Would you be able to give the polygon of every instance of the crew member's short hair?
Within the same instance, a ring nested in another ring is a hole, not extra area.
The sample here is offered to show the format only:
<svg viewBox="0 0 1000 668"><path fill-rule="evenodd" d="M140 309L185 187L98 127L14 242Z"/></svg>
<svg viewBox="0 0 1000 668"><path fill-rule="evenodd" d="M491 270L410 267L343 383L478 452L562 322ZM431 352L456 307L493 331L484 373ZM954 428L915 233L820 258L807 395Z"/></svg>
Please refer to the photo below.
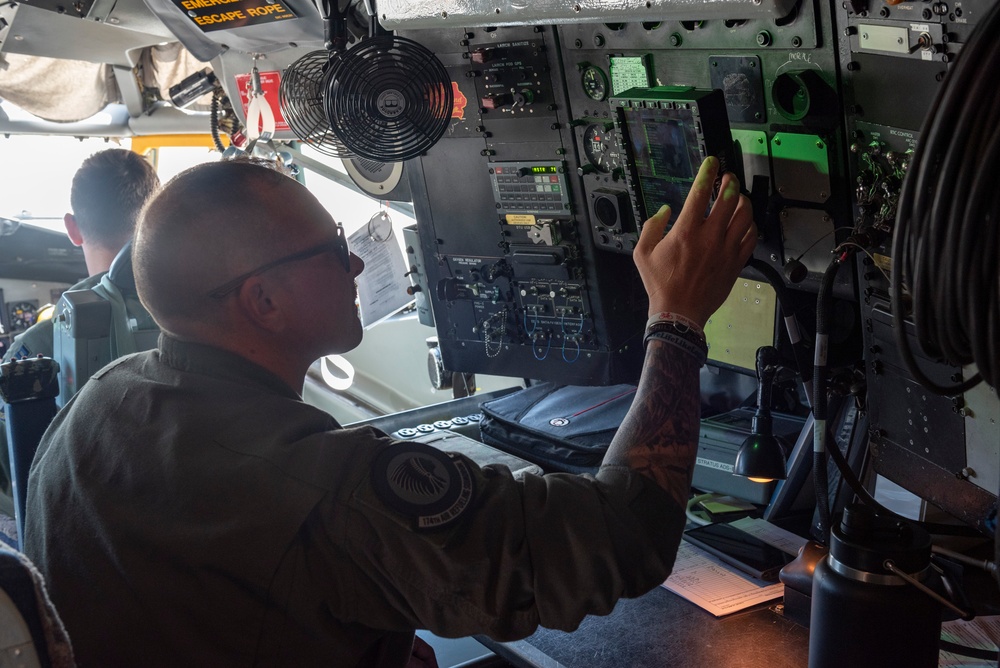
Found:
<svg viewBox="0 0 1000 668"><path fill-rule="evenodd" d="M73 178L70 198L72 210L81 234L86 242L112 249L120 248L132 237L141 209L147 200L160 185L159 177L151 163L135 152L124 149L108 149L93 154L83 162Z"/></svg>
<svg viewBox="0 0 1000 668"><path fill-rule="evenodd" d="M133 248L133 265L139 298L161 328L176 335L185 321L211 318L218 308L218 301L207 296L209 290L241 273L270 259L273 247L288 237L281 212L285 206L284 195L275 191L283 186L303 187L272 164L246 159L202 163L177 175L150 199L140 219Z"/></svg>

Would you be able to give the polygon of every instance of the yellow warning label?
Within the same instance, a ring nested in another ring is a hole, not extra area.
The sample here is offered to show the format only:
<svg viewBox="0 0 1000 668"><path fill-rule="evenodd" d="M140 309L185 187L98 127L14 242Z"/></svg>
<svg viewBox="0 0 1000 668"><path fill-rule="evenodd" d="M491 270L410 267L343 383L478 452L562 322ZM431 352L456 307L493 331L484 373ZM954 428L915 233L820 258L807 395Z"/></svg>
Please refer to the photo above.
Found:
<svg viewBox="0 0 1000 668"><path fill-rule="evenodd" d="M205 32L239 27L296 18L296 14L279 0L173 0L176 5L198 26Z"/></svg>
<svg viewBox="0 0 1000 668"><path fill-rule="evenodd" d="M526 214L508 214L506 217L507 224L514 225L536 225L536 219L534 215Z"/></svg>

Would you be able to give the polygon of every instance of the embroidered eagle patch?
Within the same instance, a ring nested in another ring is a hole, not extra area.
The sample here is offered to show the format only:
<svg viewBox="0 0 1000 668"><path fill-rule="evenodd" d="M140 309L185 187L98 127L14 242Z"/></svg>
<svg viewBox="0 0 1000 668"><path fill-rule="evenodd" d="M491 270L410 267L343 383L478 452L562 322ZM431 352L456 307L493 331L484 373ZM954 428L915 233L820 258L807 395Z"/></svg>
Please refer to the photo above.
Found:
<svg viewBox="0 0 1000 668"><path fill-rule="evenodd" d="M405 442L387 448L377 457L372 466L372 482L378 498L392 509L414 519L416 530L428 530L447 526L458 520L473 501L475 490L473 476L467 464L462 458L418 442Z"/></svg>

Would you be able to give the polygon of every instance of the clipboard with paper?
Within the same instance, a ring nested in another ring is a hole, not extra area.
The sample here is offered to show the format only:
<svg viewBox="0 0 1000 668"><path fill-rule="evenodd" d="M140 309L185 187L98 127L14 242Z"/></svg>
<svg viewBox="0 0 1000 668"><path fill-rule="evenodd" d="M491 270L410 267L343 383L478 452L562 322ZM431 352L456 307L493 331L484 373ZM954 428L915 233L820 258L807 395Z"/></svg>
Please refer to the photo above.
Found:
<svg viewBox="0 0 1000 668"><path fill-rule="evenodd" d="M369 222L350 235L348 240L351 250L365 262L365 269L357 279L359 305L363 327L368 329L414 302L409 290L411 286L406 274L407 270L400 245L393 230L391 218L384 209L373 215Z"/></svg>

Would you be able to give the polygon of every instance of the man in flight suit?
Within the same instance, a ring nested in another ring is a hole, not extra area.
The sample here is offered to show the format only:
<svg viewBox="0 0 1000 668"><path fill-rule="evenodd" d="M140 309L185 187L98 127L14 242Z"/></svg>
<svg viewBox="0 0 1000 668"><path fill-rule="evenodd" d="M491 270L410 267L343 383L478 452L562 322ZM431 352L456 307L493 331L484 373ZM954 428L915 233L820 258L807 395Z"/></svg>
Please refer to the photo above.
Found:
<svg viewBox="0 0 1000 668"><path fill-rule="evenodd" d="M82 248L89 276L68 289L83 290L93 288L107 272L120 249L132 238L141 208L149 197L160 185L155 169L148 161L133 151L122 149L108 149L93 154L84 161L73 177L70 198L73 213L65 213L64 220L66 232L73 244ZM2 362L40 355L51 357L53 353L53 322L46 318L15 337ZM3 404L0 400L0 510L13 515L11 496L6 432L3 423Z"/></svg>
<svg viewBox="0 0 1000 668"><path fill-rule="evenodd" d="M652 327L637 396L596 477L556 474L515 479L506 468L486 466L418 443L394 441L373 428L341 429L329 415L302 402L299 395L309 364L323 355L346 352L362 340L353 285L364 264L348 250L341 230L313 196L296 181L256 164L225 162L195 167L168 183L149 204L137 231L134 259L138 294L163 331L158 349L120 359L96 374L55 419L40 447L29 480L26 551L43 572L82 665L249 665L403 667L410 658L415 628L451 637L482 633L504 641L528 636L540 625L572 631L587 614L607 614L619 598L642 595L668 577L681 536L699 433L699 370L705 345L695 332L724 300L754 247L756 231L736 178L726 173L711 214L704 216L719 165L714 157L705 162L675 227L663 236L670 213L666 206L646 223L634 256L655 316L680 313L682 328L669 318Z"/></svg>

